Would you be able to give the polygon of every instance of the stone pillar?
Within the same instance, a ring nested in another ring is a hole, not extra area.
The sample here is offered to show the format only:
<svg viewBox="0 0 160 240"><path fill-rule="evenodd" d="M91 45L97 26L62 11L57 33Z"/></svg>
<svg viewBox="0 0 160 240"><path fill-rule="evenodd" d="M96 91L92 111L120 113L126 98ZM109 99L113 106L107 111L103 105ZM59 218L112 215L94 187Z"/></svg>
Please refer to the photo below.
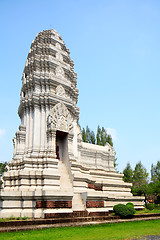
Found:
<svg viewBox="0 0 160 240"><path fill-rule="evenodd" d="M18 135L16 131L16 155L19 155L20 144L20 140Z"/></svg>
<svg viewBox="0 0 160 240"><path fill-rule="evenodd" d="M13 141L14 151L13 156L16 155L17 147L16 138L14 137L12 141Z"/></svg>
<svg viewBox="0 0 160 240"><path fill-rule="evenodd" d="M77 124L76 120L74 120L73 125L74 136L73 139L73 152L75 157L78 158L77 142Z"/></svg>
<svg viewBox="0 0 160 240"><path fill-rule="evenodd" d="M28 153L28 145L29 131L29 109L27 105L26 107L26 112L25 110L26 114L25 112L26 117L25 117L26 131L26 138L25 149L25 153Z"/></svg>
<svg viewBox="0 0 160 240"><path fill-rule="evenodd" d="M29 140L28 144L29 148L28 146L28 152L31 153L32 152L32 148L33 134L33 112L31 106L30 107L29 122L29 135L28 140Z"/></svg>
<svg viewBox="0 0 160 240"><path fill-rule="evenodd" d="M20 147L19 151L20 149L20 154L23 155L24 153L25 146L26 136L26 127L24 125L20 125L19 128L19 135L20 143Z"/></svg>
<svg viewBox="0 0 160 240"><path fill-rule="evenodd" d="M48 151L48 144L47 137L48 139L47 134L47 129L48 131L47 126L47 120L49 113L49 106L47 105L47 101L45 104L45 151Z"/></svg>
<svg viewBox="0 0 160 240"><path fill-rule="evenodd" d="M40 151L43 152L44 152L45 146L45 132L46 130L45 121L46 123L45 118L45 106L43 105L41 105L41 136L40 140L41 138L40 147Z"/></svg>
<svg viewBox="0 0 160 240"><path fill-rule="evenodd" d="M74 158L73 149L73 140L74 134L70 133L68 135L68 152L69 160Z"/></svg>
<svg viewBox="0 0 160 240"><path fill-rule="evenodd" d="M50 155L49 153L50 157L56 158L57 157L56 154L56 131L54 130L50 130L49 133L49 149Z"/></svg>
<svg viewBox="0 0 160 240"><path fill-rule="evenodd" d="M33 129L33 151L34 153L38 153L39 152L40 144L40 109L38 104L35 104L34 107L34 114Z"/></svg>

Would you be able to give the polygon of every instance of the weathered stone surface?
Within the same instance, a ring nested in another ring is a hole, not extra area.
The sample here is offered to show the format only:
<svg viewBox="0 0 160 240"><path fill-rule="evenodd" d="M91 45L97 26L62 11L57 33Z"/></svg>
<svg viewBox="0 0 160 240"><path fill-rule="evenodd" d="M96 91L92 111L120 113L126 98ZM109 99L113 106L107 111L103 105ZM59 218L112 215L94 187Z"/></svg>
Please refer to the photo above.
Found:
<svg viewBox="0 0 160 240"><path fill-rule="evenodd" d="M78 100L77 77L73 67L74 63L70 57L70 53L60 35L54 30L48 30L39 33L31 45L23 73L20 103L18 111L21 123L13 141L14 145L14 153L12 161L9 163L8 170L3 176L4 186L0 193L0 217L21 216L25 216L37 218L54 215L60 213L68 214L74 211L86 211L91 212L102 211L108 211L117 203L121 202L125 203L129 201L134 203L136 207L142 208L143 204L143 198L133 197L131 193L131 184L125 183L122 180L123 175L115 172L114 164L115 150L107 143L105 147L82 142L82 138L80 128L78 124L79 114L79 109L76 105Z"/></svg>

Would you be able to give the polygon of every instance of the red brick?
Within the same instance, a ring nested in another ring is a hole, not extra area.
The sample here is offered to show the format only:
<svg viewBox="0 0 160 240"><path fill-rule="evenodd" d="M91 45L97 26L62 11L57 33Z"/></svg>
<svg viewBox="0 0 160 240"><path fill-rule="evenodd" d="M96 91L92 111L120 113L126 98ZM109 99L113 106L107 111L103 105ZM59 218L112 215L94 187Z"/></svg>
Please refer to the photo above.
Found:
<svg viewBox="0 0 160 240"><path fill-rule="evenodd" d="M104 201L87 201L86 203L86 207L89 208L99 208L104 207Z"/></svg>
<svg viewBox="0 0 160 240"><path fill-rule="evenodd" d="M102 184L94 184L88 183L88 188L93 189L95 189L97 191L102 191L102 187L103 188Z"/></svg>
<svg viewBox="0 0 160 240"><path fill-rule="evenodd" d="M72 201L36 201L36 208L48 208L50 209L55 208L72 208Z"/></svg>

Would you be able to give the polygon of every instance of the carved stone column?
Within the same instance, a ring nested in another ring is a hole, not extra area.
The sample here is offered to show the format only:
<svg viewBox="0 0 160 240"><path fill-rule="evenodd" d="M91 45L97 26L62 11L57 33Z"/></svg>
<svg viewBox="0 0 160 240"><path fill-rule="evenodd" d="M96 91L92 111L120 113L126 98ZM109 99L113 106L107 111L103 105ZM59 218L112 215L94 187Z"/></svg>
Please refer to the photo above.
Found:
<svg viewBox="0 0 160 240"><path fill-rule="evenodd" d="M45 118L45 107L42 103L41 108L41 137L40 148L40 152L44 152L45 146L45 134L46 128L45 121L46 123Z"/></svg>
<svg viewBox="0 0 160 240"><path fill-rule="evenodd" d="M12 141L13 141L14 151L13 156L17 155L16 154L17 148L16 138L14 137Z"/></svg>
<svg viewBox="0 0 160 240"><path fill-rule="evenodd" d="M48 156L51 157L55 158L57 157L56 154L56 131L55 129L51 129L49 128L47 132L47 136L48 148Z"/></svg>
<svg viewBox="0 0 160 240"><path fill-rule="evenodd" d="M32 106L30 106L30 109L29 120L30 118L29 123L29 134L28 138L29 142L28 140L28 144L29 148L28 146L28 152L31 153L32 152L33 140L33 113Z"/></svg>
<svg viewBox="0 0 160 240"><path fill-rule="evenodd" d="M25 113L25 118L26 132L26 137L25 148L25 152L28 153L28 145L29 131L29 110L28 106L26 106Z"/></svg>
<svg viewBox="0 0 160 240"><path fill-rule="evenodd" d="M74 134L73 133L69 133L68 136L68 152L69 160L72 160L74 158L73 149L73 140Z"/></svg>
<svg viewBox="0 0 160 240"><path fill-rule="evenodd" d="M56 158L56 133L55 128L53 131L52 129L50 133L51 139L50 148L50 152L52 157Z"/></svg>
<svg viewBox="0 0 160 240"><path fill-rule="evenodd" d="M33 131L33 151L34 153L38 153L39 152L40 144L40 109L38 104L35 104L34 107L34 116Z"/></svg>

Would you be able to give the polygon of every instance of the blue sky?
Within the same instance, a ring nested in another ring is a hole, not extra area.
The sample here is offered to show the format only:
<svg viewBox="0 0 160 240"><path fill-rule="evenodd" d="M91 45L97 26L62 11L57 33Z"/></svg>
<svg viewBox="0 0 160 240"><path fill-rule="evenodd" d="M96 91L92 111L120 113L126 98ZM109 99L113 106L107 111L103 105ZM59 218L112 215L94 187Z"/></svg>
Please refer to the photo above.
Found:
<svg viewBox="0 0 160 240"><path fill-rule="evenodd" d="M78 105L80 108L80 121L81 127L89 126L92 130L96 131L97 125L103 126L108 129L108 132L112 133L114 144L118 159L118 170L122 172L128 161L134 169L136 163L141 160L143 164L149 172L152 163L155 164L160 158L160 73L159 69L160 59L160 2L155 0L60 0L35 0L19 1L0 0L0 6L1 13L0 18L1 27L0 50L0 145L0 161L10 161L13 153L12 140L17 130L20 123L17 111L19 105L22 73L29 50L32 41L40 31L52 28L57 30L65 42L71 53L71 57L75 63L75 70L78 75L78 80L79 98Z"/></svg>

